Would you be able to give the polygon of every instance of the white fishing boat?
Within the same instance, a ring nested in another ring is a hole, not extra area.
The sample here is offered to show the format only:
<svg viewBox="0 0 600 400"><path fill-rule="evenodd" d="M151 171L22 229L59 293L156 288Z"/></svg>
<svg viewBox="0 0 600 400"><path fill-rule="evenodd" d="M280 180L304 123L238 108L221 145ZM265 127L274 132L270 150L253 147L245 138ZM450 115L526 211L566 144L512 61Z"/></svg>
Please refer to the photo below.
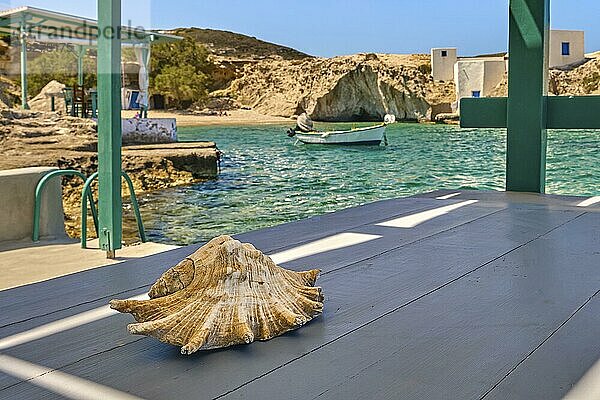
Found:
<svg viewBox="0 0 600 400"><path fill-rule="evenodd" d="M384 122L374 126L336 131L318 131L314 130L312 121L304 114L298 116L297 125L294 129L290 129L287 134L297 140L296 143L301 142L307 144L324 144L347 145L380 145L383 140L387 146L385 132L388 124L395 122L395 117L392 115L386 115Z"/></svg>

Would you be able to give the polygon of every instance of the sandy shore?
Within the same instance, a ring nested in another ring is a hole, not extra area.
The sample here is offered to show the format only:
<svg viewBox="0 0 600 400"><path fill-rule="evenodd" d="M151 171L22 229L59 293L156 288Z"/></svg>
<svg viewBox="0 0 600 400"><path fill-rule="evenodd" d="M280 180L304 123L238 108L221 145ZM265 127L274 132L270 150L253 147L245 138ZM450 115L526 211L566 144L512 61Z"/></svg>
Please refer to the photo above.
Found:
<svg viewBox="0 0 600 400"><path fill-rule="evenodd" d="M149 118L176 118L178 126L205 126L248 125L283 124L292 126L295 122L289 118L269 116L258 113L252 110L238 110L228 111L226 116L219 116L203 115L185 111L149 110ZM127 110L122 113L124 118L133 118L137 111Z"/></svg>

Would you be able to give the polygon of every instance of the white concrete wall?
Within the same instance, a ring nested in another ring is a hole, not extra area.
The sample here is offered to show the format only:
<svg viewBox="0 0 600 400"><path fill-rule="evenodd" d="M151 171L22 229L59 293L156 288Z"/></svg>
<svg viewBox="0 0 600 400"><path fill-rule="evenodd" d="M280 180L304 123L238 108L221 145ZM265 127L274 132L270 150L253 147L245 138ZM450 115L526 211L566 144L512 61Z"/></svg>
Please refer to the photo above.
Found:
<svg viewBox="0 0 600 400"><path fill-rule="evenodd" d="M122 131L123 143L166 143L177 142L178 138L177 135L176 118L131 118L122 120Z"/></svg>
<svg viewBox="0 0 600 400"><path fill-rule="evenodd" d="M51 171L57 170L57 168L45 167L26 168L0 171L0 242L23 240L31 240L33 228L33 223L35 192L38 183L44 175ZM43 193L40 217L40 237L49 239L66 238L62 200L61 178L55 178L48 182Z"/></svg>
<svg viewBox="0 0 600 400"><path fill-rule="evenodd" d="M459 102L461 98L472 97L472 91L479 91L483 93L484 81L485 65L483 61L462 60L457 62L454 69L455 80L457 101Z"/></svg>
<svg viewBox="0 0 600 400"><path fill-rule="evenodd" d="M432 76L435 81L451 81L454 77L454 66L457 61L457 48L433 48L431 51L431 60ZM446 51L446 57L442 56L442 51Z"/></svg>
<svg viewBox="0 0 600 400"><path fill-rule="evenodd" d="M479 58L461 60L456 63L454 71L458 106L461 98L469 97L473 97L473 91L480 91L480 97L488 97L493 89L501 82L506 72L506 61L502 58Z"/></svg>
<svg viewBox="0 0 600 400"><path fill-rule="evenodd" d="M585 58L584 35L584 31L556 30L551 30L549 43L550 51L549 68L563 66L581 61ZM562 42L566 42L570 44L570 55L562 55Z"/></svg>

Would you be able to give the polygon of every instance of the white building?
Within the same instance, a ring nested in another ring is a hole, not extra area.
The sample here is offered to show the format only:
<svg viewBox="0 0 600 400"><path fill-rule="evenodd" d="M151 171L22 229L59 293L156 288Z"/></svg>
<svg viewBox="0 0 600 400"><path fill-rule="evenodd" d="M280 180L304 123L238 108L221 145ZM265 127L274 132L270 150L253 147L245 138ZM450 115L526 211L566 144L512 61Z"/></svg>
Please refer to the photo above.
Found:
<svg viewBox="0 0 600 400"><path fill-rule="evenodd" d="M584 42L584 31L560 30L551 30L549 43L550 49L549 68L558 67L583 61L585 57Z"/></svg>
<svg viewBox="0 0 600 400"><path fill-rule="evenodd" d="M431 73L434 80L439 81L451 81L454 77L454 65L457 61L457 48L433 48L431 51Z"/></svg>
<svg viewBox="0 0 600 400"><path fill-rule="evenodd" d="M435 81L447 81L454 80L456 88L456 103L452 105L453 110L457 112L461 98L470 97L489 97L494 88L503 80L508 70L508 56L478 57L457 57L457 48L432 48L431 53L431 75ZM584 50L584 31L550 30L549 68L553 68L580 62L585 59Z"/></svg>
<svg viewBox="0 0 600 400"><path fill-rule="evenodd" d="M503 79L506 73L506 62L504 57L495 57L491 58L478 58L462 59L457 62L454 67L454 79L456 87L456 96L457 100L456 111L458 112L459 103L461 98L470 97L489 97L491 93Z"/></svg>

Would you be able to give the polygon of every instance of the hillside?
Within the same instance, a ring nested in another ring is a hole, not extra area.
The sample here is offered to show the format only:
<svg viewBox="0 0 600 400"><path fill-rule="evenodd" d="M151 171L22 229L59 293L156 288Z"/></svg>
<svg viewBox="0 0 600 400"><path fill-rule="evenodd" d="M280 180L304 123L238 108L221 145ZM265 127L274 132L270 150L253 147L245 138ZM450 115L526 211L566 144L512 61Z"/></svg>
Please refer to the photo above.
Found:
<svg viewBox="0 0 600 400"><path fill-rule="evenodd" d="M591 58L583 63L570 68L563 68L551 69L549 75L549 94L560 96L575 96L596 95L600 95L600 58ZM490 95L493 97L502 97L508 95L508 86L506 75Z"/></svg>
<svg viewBox="0 0 600 400"><path fill-rule="evenodd" d="M330 58L317 58L293 61L266 61L246 66L241 77L233 82L227 92L243 106L251 107L264 114L288 117L306 112L315 120L328 121L382 121L385 113L391 113L401 120L414 120L429 119L433 113L450 112L450 104L454 99L454 85L450 83L434 83L430 76L429 55L393 55L372 53Z"/></svg>
<svg viewBox="0 0 600 400"><path fill-rule="evenodd" d="M600 58L595 58L570 70L552 70L550 74L550 92L556 95L572 95L576 96L587 95L596 95L600 94Z"/></svg>
<svg viewBox="0 0 600 400"><path fill-rule="evenodd" d="M434 82L430 75L431 68L429 56L424 54L398 55L369 53L329 58L314 57L288 47L275 44L242 34L211 29L191 28L178 28L166 32L189 37L208 49L210 62L208 90L212 92L209 102L205 104L209 112L245 107L267 116L290 117L306 111L314 120L332 121L381 120L385 113L393 113L401 120L429 120L439 113L451 113L451 104L455 102L455 88L453 82ZM600 94L600 59L591 59L581 65L567 70L552 70L550 74L550 93L561 95ZM0 79L0 106L11 106L18 102L18 89L6 76ZM18 66L16 51L0 41L0 63L14 67ZM50 50L42 45L31 44L30 60ZM493 96L507 96L506 76L494 91ZM13 61L6 61L11 52Z"/></svg>
<svg viewBox="0 0 600 400"><path fill-rule="evenodd" d="M178 28L167 32L171 34L182 36L189 36L199 43L204 45L212 55L222 58L233 59L258 60L268 58L278 58L286 60L294 60L303 59L311 56L291 48L271 43L252 37L242 34L219 30L198 28L193 27L191 28Z"/></svg>

